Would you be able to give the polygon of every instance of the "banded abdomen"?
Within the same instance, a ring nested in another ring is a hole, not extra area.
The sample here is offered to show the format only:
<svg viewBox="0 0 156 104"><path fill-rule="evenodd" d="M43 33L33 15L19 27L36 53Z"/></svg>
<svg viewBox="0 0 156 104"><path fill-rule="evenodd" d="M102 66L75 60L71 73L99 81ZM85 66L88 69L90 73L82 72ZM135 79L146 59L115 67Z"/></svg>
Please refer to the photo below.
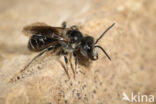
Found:
<svg viewBox="0 0 156 104"><path fill-rule="evenodd" d="M50 46L56 46L54 45L58 44L57 39L50 37L50 35L45 35L35 34L37 35L32 35L28 43L28 48L32 51L40 51Z"/></svg>

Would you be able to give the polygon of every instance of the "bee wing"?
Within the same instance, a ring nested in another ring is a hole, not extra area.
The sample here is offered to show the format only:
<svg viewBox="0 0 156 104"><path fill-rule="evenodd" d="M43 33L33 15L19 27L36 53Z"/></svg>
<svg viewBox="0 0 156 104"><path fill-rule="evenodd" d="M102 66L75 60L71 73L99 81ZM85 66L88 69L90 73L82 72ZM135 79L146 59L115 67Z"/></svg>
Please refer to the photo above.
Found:
<svg viewBox="0 0 156 104"><path fill-rule="evenodd" d="M27 36L29 36L29 37L36 34L45 35L53 35L51 34L61 35L61 33L63 29L62 27L52 27L44 23L38 22L36 23L34 23L23 28L22 32Z"/></svg>

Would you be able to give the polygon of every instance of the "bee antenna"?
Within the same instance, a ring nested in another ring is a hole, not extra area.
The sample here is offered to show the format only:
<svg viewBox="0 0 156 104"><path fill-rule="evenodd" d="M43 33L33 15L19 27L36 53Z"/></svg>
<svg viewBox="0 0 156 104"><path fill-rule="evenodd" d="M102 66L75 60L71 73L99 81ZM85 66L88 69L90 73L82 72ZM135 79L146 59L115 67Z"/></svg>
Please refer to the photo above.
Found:
<svg viewBox="0 0 156 104"><path fill-rule="evenodd" d="M98 46L94 46L101 49L110 61L111 61L111 58L110 57L102 47L97 45Z"/></svg>
<svg viewBox="0 0 156 104"><path fill-rule="evenodd" d="M113 24L106 29L102 34L96 41L95 44L97 44L99 40L103 37L106 32L112 28L115 24L114 22Z"/></svg>

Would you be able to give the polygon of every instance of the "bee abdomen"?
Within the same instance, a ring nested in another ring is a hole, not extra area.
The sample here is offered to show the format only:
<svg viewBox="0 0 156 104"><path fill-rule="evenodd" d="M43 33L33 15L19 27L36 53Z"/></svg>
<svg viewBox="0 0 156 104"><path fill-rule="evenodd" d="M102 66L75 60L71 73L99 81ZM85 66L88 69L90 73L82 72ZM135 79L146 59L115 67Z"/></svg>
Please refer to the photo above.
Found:
<svg viewBox="0 0 156 104"><path fill-rule="evenodd" d="M55 42L56 44L56 39L51 38L50 36L46 36L38 34L37 35L33 35L30 39L28 43L28 48L32 51L40 51L48 47L49 46L54 45Z"/></svg>

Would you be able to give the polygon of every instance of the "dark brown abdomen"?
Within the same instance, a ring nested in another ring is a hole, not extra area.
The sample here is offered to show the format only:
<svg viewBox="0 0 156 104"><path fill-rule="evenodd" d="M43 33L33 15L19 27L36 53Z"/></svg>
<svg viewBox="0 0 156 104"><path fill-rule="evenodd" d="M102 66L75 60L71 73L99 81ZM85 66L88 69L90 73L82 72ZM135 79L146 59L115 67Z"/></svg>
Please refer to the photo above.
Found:
<svg viewBox="0 0 156 104"><path fill-rule="evenodd" d="M37 35L32 35L32 36L29 41L28 44L28 48L32 51L37 51L35 52L40 51L50 46L55 46L57 44L57 40L53 38L52 39L49 35L45 35L35 34Z"/></svg>

